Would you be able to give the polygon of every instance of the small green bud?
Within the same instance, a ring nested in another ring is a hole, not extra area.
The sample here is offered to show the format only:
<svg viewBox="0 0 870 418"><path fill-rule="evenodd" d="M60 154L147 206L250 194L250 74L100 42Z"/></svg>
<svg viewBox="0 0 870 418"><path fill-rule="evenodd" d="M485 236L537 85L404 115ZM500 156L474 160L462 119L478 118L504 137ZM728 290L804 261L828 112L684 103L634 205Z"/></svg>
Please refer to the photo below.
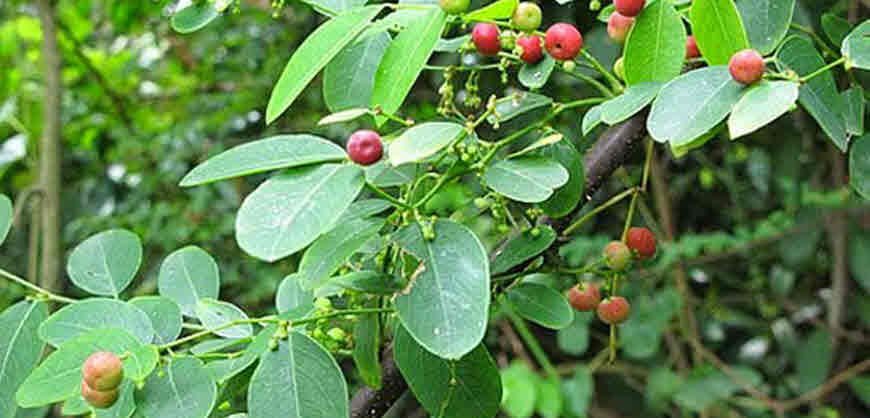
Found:
<svg viewBox="0 0 870 418"><path fill-rule="evenodd" d="M332 339L336 341L343 341L346 339L347 335L343 329L339 328L336 327L331 329L326 334Z"/></svg>

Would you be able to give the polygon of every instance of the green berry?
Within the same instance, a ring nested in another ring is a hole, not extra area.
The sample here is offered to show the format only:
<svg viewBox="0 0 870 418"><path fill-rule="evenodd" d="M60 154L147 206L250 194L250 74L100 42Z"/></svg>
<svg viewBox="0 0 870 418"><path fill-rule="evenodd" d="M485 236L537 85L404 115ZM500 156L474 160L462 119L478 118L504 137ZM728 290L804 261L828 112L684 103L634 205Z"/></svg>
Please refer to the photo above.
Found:
<svg viewBox="0 0 870 418"><path fill-rule="evenodd" d="M470 4L470 0L439 0L439 7L443 10L448 14L460 14L464 12L468 9Z"/></svg>
<svg viewBox="0 0 870 418"><path fill-rule="evenodd" d="M604 256L607 266L614 271L621 271L625 269L631 261L632 255L631 251L622 241L612 241L604 248Z"/></svg>
<svg viewBox="0 0 870 418"><path fill-rule="evenodd" d="M537 4L530 2L521 2L518 5L513 14L511 19L514 27L523 31L533 31L540 27L542 20L542 12L540 8Z"/></svg>

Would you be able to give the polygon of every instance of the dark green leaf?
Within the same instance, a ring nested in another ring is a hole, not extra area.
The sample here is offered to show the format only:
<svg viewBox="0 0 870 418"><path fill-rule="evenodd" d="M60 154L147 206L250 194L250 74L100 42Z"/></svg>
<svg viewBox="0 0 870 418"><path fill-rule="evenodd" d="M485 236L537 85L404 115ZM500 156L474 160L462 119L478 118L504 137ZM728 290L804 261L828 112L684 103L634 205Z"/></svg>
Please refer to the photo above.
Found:
<svg viewBox="0 0 870 418"><path fill-rule="evenodd" d="M198 30L205 26L219 16L219 13L212 2L203 2L196 4L192 4L174 14L171 19L171 26L176 31L184 34L193 32Z"/></svg>
<svg viewBox="0 0 870 418"><path fill-rule="evenodd" d="M300 262L298 270L298 278L305 289L313 289L321 285L356 252L367 242L376 236L378 232L384 225L384 220L376 218L357 218L338 225L335 229L324 234L314 241L304 254Z"/></svg>
<svg viewBox="0 0 870 418"><path fill-rule="evenodd" d="M557 162L552 160L540 157L521 157L512 159L502 160L489 167L484 174L483 179L488 187L501 194L513 200L529 203L541 202L547 200L553 193L555 189L565 185L569 178L568 171Z"/></svg>
<svg viewBox="0 0 870 418"><path fill-rule="evenodd" d="M384 31L366 36L352 44L339 53L325 68L323 79L323 90L324 100L328 108L333 112L354 108L366 108L370 105L375 79L375 74L379 64L392 39L388 33Z"/></svg>
<svg viewBox="0 0 870 418"><path fill-rule="evenodd" d="M711 368L700 368L692 371L674 397L674 401L683 408L690 411L699 412L704 411L707 407L715 402L729 397L740 389L736 382L731 378L723 373ZM742 367L735 367L731 369L745 382L753 386L758 385L762 377L754 370Z"/></svg>
<svg viewBox="0 0 870 418"><path fill-rule="evenodd" d="M812 332L803 344L800 344L795 358L795 366L797 370L798 388L798 393L805 393L815 388L824 383L831 370L834 353L830 333L824 329L818 329Z"/></svg>
<svg viewBox="0 0 870 418"><path fill-rule="evenodd" d="M283 313L298 310L298 312L309 311L314 308L313 302L314 298L312 291L303 289L300 274L290 274L283 279L276 294L276 305L278 313Z"/></svg>
<svg viewBox="0 0 870 418"><path fill-rule="evenodd" d="M849 33L843 41L841 50L843 55L847 60L847 66L859 68L865 70L870 70L870 21L865 21Z"/></svg>
<svg viewBox="0 0 870 418"><path fill-rule="evenodd" d="M272 324L261 330L240 356L229 359L225 359L213 361L207 364L206 368L209 373L218 383L222 385L230 379L250 366L268 349L270 341L274 335L277 329L277 324Z"/></svg>
<svg viewBox="0 0 870 418"><path fill-rule="evenodd" d="M505 272L525 261L528 260L546 250L555 240L556 236L556 232L548 226L542 226L533 228L538 232L533 233L532 230L527 230L512 238L497 255L491 266L492 274L497 275Z"/></svg>
<svg viewBox="0 0 870 418"><path fill-rule="evenodd" d="M586 416L589 407L594 393L594 382L592 374L586 367L582 366L577 368L573 377L567 380L563 381L562 391L565 402L565 410L576 416L581 417Z"/></svg>
<svg viewBox="0 0 870 418"><path fill-rule="evenodd" d="M15 401L15 393L36 366L41 357L44 344L38 337L37 330L41 322L48 318L48 309L45 303L26 300L17 303L4 311L0 316L0 417L7 418L15 417L18 410L18 406Z"/></svg>
<svg viewBox="0 0 870 418"><path fill-rule="evenodd" d="M610 125L614 125L627 119L648 105L655 97L661 89L664 83L656 82L646 82L632 85L627 88L624 93L608 101L601 104L601 120Z"/></svg>
<svg viewBox="0 0 870 418"><path fill-rule="evenodd" d="M227 338L244 338L253 335L253 328L251 324L242 324L225 327L230 323L236 321L247 320L248 316L245 312L231 303L220 301L210 298L200 298L197 303L195 312L197 317L206 329L210 330L215 334Z"/></svg>
<svg viewBox="0 0 870 418"><path fill-rule="evenodd" d="M550 198L540 203L541 208L548 217L555 218L566 216L574 210L584 197L585 177L582 157L570 140L566 139L540 149L538 154L556 161L568 171L569 179L564 185L556 189Z"/></svg>
<svg viewBox="0 0 870 418"><path fill-rule="evenodd" d="M501 98L496 101L496 111L494 115L490 115L487 119L490 124L494 124L498 122L506 122L522 114L542 107L551 105L554 101L550 97L529 92L519 92L510 96Z"/></svg>
<svg viewBox="0 0 870 418"><path fill-rule="evenodd" d="M676 289L670 287L658 291L652 296L633 298L631 302L632 314L629 320L620 327L620 340L627 355L633 358L648 358L654 355L658 350L660 345L661 335L671 320L679 311L681 304L681 298Z"/></svg>
<svg viewBox="0 0 870 418"><path fill-rule="evenodd" d="M572 322L569 326L558 331L557 336L557 342L560 349L569 354L577 356L583 355L587 351L589 344L589 324L595 318L595 314L591 312L574 312L574 318Z"/></svg>
<svg viewBox="0 0 870 418"><path fill-rule="evenodd" d="M849 178L851 187L864 199L870 199L870 133L854 140L850 151L849 160ZM868 279L868 287L864 287L870 291L870 279ZM870 245L867 249L870 250Z"/></svg>
<svg viewBox="0 0 870 418"><path fill-rule="evenodd" d="M522 283L507 291L507 297L513 307L521 316L538 324L551 329L563 329L572 323L574 314L573 310L564 297L553 289L543 285L531 283Z"/></svg>
<svg viewBox="0 0 870 418"><path fill-rule="evenodd" d="M384 295L391 295L402 289L403 283L395 277L373 271L361 271L347 274L331 280L330 282L344 288L360 292Z"/></svg>
<svg viewBox="0 0 870 418"><path fill-rule="evenodd" d="M865 101L863 88L857 84L852 86L842 94L843 100L845 107L844 120L847 132L852 135L859 136L864 134Z"/></svg>
<svg viewBox="0 0 870 418"><path fill-rule="evenodd" d="M829 40L836 45L841 45L843 41L852 29L852 25L845 19L831 13L824 13L821 18L821 25Z"/></svg>
<svg viewBox="0 0 870 418"><path fill-rule="evenodd" d="M361 377L367 386L377 389L381 387L382 376L380 362L380 323L378 314L368 314L360 317L358 322L354 325L354 343L353 356L354 362Z"/></svg>
<svg viewBox="0 0 870 418"><path fill-rule="evenodd" d="M596 105L588 110L585 114L582 121L582 133L584 136L589 134L592 130L602 122L601 117L601 105Z"/></svg>
<svg viewBox="0 0 870 418"><path fill-rule="evenodd" d="M772 53L787 33L792 20L796 0L737 0L737 7L744 22L750 45L764 55Z"/></svg>
<svg viewBox="0 0 870 418"><path fill-rule="evenodd" d="M524 64L521 68L518 74L518 79L523 86L529 89L538 89L544 86L548 80L556 64L555 60L549 54L544 54L543 59L532 65L528 64Z"/></svg>

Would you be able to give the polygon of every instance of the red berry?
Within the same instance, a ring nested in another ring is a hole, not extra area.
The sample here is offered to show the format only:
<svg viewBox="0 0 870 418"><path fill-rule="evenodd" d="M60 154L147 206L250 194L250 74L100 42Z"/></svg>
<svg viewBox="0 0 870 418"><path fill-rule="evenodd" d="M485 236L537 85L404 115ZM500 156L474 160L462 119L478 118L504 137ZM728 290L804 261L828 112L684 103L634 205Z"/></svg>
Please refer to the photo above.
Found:
<svg viewBox="0 0 870 418"><path fill-rule="evenodd" d="M383 148L380 135L374 131L368 130L360 130L353 133L349 138L346 146L348 154L351 160L360 165L370 165L380 160L383 153Z"/></svg>
<svg viewBox="0 0 870 418"><path fill-rule="evenodd" d="M540 26L542 19L542 13L540 8L537 4L530 2L520 2L514 12L511 19L514 27L523 31L534 31Z"/></svg>
<svg viewBox="0 0 870 418"><path fill-rule="evenodd" d="M756 50L750 49L744 49L734 54L731 58L729 64L729 71L733 79L741 84L748 85L756 82L761 79L765 69L763 58Z"/></svg>
<svg viewBox="0 0 870 418"><path fill-rule="evenodd" d="M92 354L84 363L82 369L82 375L84 380L93 389L99 391L110 391L118 388L123 377L123 371L121 359L113 353L104 351Z"/></svg>
<svg viewBox="0 0 870 418"><path fill-rule="evenodd" d="M558 60L571 60L576 57L583 45L583 39L581 34L573 25L565 23L558 23L551 26L547 31L545 37L545 45L546 49L551 56Z"/></svg>
<svg viewBox="0 0 870 418"><path fill-rule="evenodd" d="M617 296L607 298L598 305L597 310L598 317L605 323L613 325L617 325L627 320L631 312L630 305L624 297Z"/></svg>
<svg viewBox="0 0 870 418"><path fill-rule="evenodd" d="M644 7L645 3L645 0L614 0L613 3L616 11L624 16L630 17L634 17L638 15Z"/></svg>
<svg viewBox="0 0 870 418"><path fill-rule="evenodd" d="M610 38L619 43L624 42L635 20L633 17L627 17L615 11L610 16L608 22L607 31Z"/></svg>
<svg viewBox="0 0 870 418"><path fill-rule="evenodd" d="M686 53L685 58L693 58L700 57L700 52L697 45L694 35L689 35L686 40Z"/></svg>
<svg viewBox="0 0 870 418"><path fill-rule="evenodd" d="M520 56L521 59L528 64L534 64L541 60L543 56L543 53L541 45L541 39L536 35L522 35L516 39L516 44L522 48L522 52Z"/></svg>
<svg viewBox="0 0 870 418"><path fill-rule="evenodd" d="M479 54L486 56L492 56L497 55L501 48L499 37L499 29L495 24L487 23L477 23L474 27L472 33L472 40Z"/></svg>
<svg viewBox="0 0 870 418"><path fill-rule="evenodd" d="M625 269L631 260L632 254L629 248L621 241L612 241L606 245L603 253L607 266L614 271L620 271Z"/></svg>
<svg viewBox="0 0 870 418"><path fill-rule="evenodd" d="M601 300L600 291L596 285L589 283L582 283L571 288L568 293L568 299L570 304L575 310L582 311L592 311L598 306Z"/></svg>
<svg viewBox="0 0 870 418"><path fill-rule="evenodd" d="M89 386L85 379L82 379L81 384L81 392L82 396L87 403L93 407L99 409L103 409L111 407L117 400L119 396L119 389L115 389L106 391L98 391Z"/></svg>
<svg viewBox="0 0 870 418"><path fill-rule="evenodd" d="M626 236L626 246L637 254L640 259L648 259L654 256L656 252L656 241L655 237L649 229L637 227L631 227Z"/></svg>

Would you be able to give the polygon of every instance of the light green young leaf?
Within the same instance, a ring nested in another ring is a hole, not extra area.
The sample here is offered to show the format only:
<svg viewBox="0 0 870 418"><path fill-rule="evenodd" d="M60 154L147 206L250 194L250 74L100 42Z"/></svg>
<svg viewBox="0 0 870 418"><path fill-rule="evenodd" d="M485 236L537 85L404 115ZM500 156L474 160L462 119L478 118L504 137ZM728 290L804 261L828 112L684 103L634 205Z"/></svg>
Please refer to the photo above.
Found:
<svg viewBox="0 0 870 418"><path fill-rule="evenodd" d="M349 109L330 114L318 121L318 125L326 125L330 124L335 123L345 122L353 120L370 113L369 108L352 108Z"/></svg>
<svg viewBox="0 0 870 418"><path fill-rule="evenodd" d="M798 97L799 91L799 84L791 81L763 81L751 87L735 105L728 120L729 133L732 139L736 139L762 128L790 110L794 105Z"/></svg>
<svg viewBox="0 0 870 418"><path fill-rule="evenodd" d="M518 4L518 0L498 0L484 7L465 14L463 17L465 21L477 21L486 20L507 19L511 17Z"/></svg>
<svg viewBox="0 0 870 418"><path fill-rule="evenodd" d="M600 108L601 120L610 125L613 125L629 118L638 112L650 103L656 96L665 83L657 82L645 82L632 85L627 88L624 93L606 102L602 103Z"/></svg>
<svg viewBox="0 0 870 418"><path fill-rule="evenodd" d="M409 128L390 144L389 149L390 162L394 167L411 162L419 162L443 149L459 136L464 130L463 126L455 123L445 122L429 122Z"/></svg>
<svg viewBox="0 0 870 418"><path fill-rule="evenodd" d="M141 263L142 257L142 245L138 236L130 231L117 229L102 232L90 237L75 248L70 255L67 265L67 272L72 282L78 287L88 292L96 295L117 297L132 281Z"/></svg>
<svg viewBox="0 0 870 418"><path fill-rule="evenodd" d="M749 41L742 20L733 0L693 0L690 15L693 33L702 56L710 65L727 65L733 54L741 50L749 48Z"/></svg>
<svg viewBox="0 0 870 418"><path fill-rule="evenodd" d="M582 121L582 125L581 130L583 135L586 136L596 127L602 122L601 118L602 106L597 104L596 106L592 107L585 113Z"/></svg>
<svg viewBox="0 0 870 418"><path fill-rule="evenodd" d="M314 308L313 302L314 298L312 291L303 289L300 275L295 273L285 277L280 284L276 296L276 306L279 313L289 312L298 310L300 312L306 310L310 310Z"/></svg>
<svg viewBox="0 0 870 418"><path fill-rule="evenodd" d="M12 225L13 211L13 206L11 200L6 195L0 194L0 245L4 242Z"/></svg>
<svg viewBox="0 0 870 418"><path fill-rule="evenodd" d="M160 356L157 347L153 345L144 345L134 348L127 352L128 356L123 361L124 377L135 381L144 381L156 367Z"/></svg>
<svg viewBox="0 0 870 418"><path fill-rule="evenodd" d="M686 31L680 16L669 1L657 1L651 3L638 15L626 41L624 52L624 59L626 79L627 83L631 85L647 82L667 82L680 74L684 60L685 52Z"/></svg>

